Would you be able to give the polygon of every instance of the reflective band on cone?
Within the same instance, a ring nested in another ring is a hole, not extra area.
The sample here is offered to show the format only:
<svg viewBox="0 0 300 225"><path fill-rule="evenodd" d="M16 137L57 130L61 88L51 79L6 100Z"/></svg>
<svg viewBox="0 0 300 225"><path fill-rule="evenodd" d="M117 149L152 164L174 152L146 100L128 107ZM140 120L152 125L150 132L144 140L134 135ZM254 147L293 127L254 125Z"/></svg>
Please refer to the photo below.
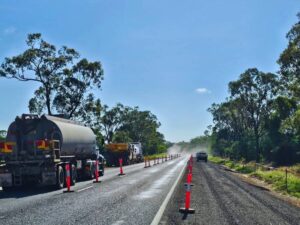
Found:
<svg viewBox="0 0 300 225"><path fill-rule="evenodd" d="M66 182L67 190L63 192L65 193L72 192L75 192L71 190L70 191L71 181L70 166L70 164L66 164L65 166L66 176Z"/></svg>
<svg viewBox="0 0 300 225"><path fill-rule="evenodd" d="M121 176L125 175L125 172L124 174L122 166L123 160L122 158L119 159L120 171L119 176Z"/></svg>
<svg viewBox="0 0 300 225"><path fill-rule="evenodd" d="M191 181L192 175L189 173L188 172L187 179L187 183L185 185L185 191L186 189L185 198L185 207L179 209L180 212L186 214L190 214L188 213L192 214L195 213L195 209L190 208L191 194L191 188L193 185L192 186Z"/></svg>
<svg viewBox="0 0 300 225"><path fill-rule="evenodd" d="M99 181L99 162L100 161L96 160L95 165L95 178L96 180L92 183L99 183L102 181Z"/></svg>

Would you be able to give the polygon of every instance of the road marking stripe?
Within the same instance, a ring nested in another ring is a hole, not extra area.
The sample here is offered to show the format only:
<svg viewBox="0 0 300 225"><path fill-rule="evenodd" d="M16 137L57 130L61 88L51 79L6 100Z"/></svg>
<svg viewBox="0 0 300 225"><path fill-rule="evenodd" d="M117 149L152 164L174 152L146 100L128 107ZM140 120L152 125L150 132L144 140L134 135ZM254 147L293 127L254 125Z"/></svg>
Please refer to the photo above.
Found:
<svg viewBox="0 0 300 225"><path fill-rule="evenodd" d="M187 166L187 160L185 160L185 165L179 175L177 179L170 190L170 191L167 195L164 201L160 207L153 220L151 224L152 225L158 225L166 208L169 201L175 190L175 189L183 175L185 170Z"/></svg>
<svg viewBox="0 0 300 225"><path fill-rule="evenodd" d="M111 225L120 225L125 223L124 220L120 220L118 221L117 221Z"/></svg>
<svg viewBox="0 0 300 225"><path fill-rule="evenodd" d="M87 187L79 190L76 192L81 192L85 190L87 190L93 187L94 186L89 186Z"/></svg>

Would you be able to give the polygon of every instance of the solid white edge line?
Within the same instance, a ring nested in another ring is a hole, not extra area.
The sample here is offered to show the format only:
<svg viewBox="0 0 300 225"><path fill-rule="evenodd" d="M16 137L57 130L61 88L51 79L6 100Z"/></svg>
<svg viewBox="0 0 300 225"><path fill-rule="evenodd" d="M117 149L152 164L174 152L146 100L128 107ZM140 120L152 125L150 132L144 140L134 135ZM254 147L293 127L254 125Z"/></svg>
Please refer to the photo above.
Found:
<svg viewBox="0 0 300 225"><path fill-rule="evenodd" d="M93 186L88 186L88 187L75 191L77 192L81 192L85 190L87 190L91 188L93 188Z"/></svg>
<svg viewBox="0 0 300 225"><path fill-rule="evenodd" d="M182 170L180 174L170 190L161 206L160 207L153 220L151 223L151 225L158 225L168 204L175 190L175 189L183 175L185 170L187 166L187 162L185 159L185 165Z"/></svg>

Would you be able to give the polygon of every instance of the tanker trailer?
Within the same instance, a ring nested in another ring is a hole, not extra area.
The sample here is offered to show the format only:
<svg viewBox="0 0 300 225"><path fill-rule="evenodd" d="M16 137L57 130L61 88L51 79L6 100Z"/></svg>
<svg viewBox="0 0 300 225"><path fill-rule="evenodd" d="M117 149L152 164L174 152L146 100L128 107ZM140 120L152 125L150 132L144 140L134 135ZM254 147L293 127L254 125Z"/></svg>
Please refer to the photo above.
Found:
<svg viewBox="0 0 300 225"><path fill-rule="evenodd" d="M91 129L74 121L47 115L40 116L29 114L23 114L21 117L17 117L13 123L9 126L5 142L0 142L0 151L4 157L5 164L0 167L0 185L4 190L12 187L30 184L54 185L58 188L63 188L65 185L65 165L70 164L70 172L72 185L76 183L77 178L88 178L93 179L95 170L95 163L99 156L98 150L96 147L96 137ZM105 171L99 171L101 175ZM103 168L100 164L99 168Z"/></svg>

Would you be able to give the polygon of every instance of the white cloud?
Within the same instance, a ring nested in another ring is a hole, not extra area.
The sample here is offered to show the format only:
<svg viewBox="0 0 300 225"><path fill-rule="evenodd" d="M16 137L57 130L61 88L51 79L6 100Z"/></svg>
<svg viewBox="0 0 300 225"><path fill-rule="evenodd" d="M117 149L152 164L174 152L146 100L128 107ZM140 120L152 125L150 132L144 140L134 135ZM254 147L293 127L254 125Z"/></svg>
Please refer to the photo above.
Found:
<svg viewBox="0 0 300 225"><path fill-rule="evenodd" d="M9 27L5 29L4 28L4 32L3 30L4 34L8 35L11 34L15 33L16 32L16 28L12 26L10 27Z"/></svg>
<svg viewBox="0 0 300 225"><path fill-rule="evenodd" d="M211 91L206 88L197 88L196 91L198 94L202 94L211 93Z"/></svg>

